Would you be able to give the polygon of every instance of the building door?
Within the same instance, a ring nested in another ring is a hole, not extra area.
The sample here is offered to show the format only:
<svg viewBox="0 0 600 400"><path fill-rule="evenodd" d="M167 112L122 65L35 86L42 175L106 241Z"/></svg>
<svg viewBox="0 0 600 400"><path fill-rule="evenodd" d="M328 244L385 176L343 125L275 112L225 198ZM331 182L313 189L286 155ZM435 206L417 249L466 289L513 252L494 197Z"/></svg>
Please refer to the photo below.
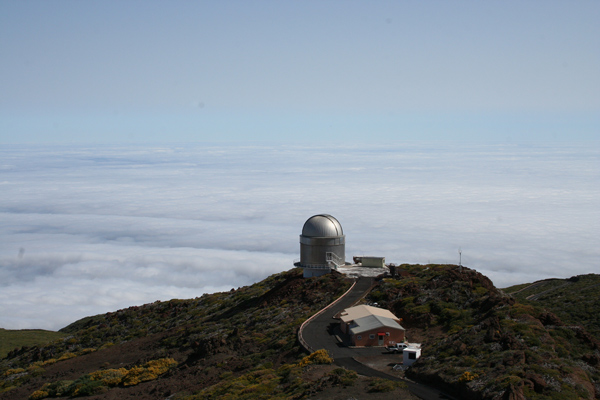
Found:
<svg viewBox="0 0 600 400"><path fill-rule="evenodd" d="M384 344L385 333L378 333L378 344L379 346L383 346Z"/></svg>

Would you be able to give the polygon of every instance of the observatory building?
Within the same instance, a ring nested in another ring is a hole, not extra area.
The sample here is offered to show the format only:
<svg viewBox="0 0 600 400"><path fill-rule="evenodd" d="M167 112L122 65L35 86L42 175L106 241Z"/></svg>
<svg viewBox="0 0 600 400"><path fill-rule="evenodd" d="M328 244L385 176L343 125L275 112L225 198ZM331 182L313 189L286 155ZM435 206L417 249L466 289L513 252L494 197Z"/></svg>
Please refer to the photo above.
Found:
<svg viewBox="0 0 600 400"><path fill-rule="evenodd" d="M311 216L304 224L300 238L300 262L296 264L304 269L304 278L324 275L335 269L345 264L345 237L341 225L337 219L330 215L324 214Z"/></svg>

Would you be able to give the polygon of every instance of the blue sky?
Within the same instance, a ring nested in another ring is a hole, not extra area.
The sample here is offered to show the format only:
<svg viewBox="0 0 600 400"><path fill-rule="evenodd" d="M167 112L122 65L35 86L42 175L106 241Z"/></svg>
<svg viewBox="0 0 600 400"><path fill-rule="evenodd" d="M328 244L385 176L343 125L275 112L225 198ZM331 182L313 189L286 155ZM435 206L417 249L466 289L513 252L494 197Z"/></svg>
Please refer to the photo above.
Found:
<svg viewBox="0 0 600 400"><path fill-rule="evenodd" d="M482 2L406 1L200 2L123 1L0 2L0 143L193 141L208 142L311 142L423 140L509 141L596 140L600 133L600 3L596 1L502 1Z"/></svg>

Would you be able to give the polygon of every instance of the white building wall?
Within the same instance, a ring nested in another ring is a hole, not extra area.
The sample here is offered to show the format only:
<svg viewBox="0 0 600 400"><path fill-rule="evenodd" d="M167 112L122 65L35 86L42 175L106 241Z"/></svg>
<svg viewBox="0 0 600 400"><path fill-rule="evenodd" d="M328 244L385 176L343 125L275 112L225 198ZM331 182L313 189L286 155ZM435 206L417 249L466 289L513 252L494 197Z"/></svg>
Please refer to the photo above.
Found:
<svg viewBox="0 0 600 400"><path fill-rule="evenodd" d="M414 348L408 347L403 350L403 365L406 367L410 366L419 358L420 358L421 353L421 349L419 348Z"/></svg>

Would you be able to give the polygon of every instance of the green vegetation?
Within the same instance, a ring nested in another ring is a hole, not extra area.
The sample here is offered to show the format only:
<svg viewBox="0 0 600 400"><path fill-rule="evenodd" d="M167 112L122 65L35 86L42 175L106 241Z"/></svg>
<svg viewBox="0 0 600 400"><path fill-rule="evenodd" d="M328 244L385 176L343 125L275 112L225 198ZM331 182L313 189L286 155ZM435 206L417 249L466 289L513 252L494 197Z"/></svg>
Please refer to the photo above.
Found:
<svg viewBox="0 0 600 400"><path fill-rule="evenodd" d="M332 383L335 385L340 385L345 387L348 386L353 386L358 378L357 372L343 368L336 368L328 375L331 379Z"/></svg>
<svg viewBox="0 0 600 400"><path fill-rule="evenodd" d="M6 357L8 353L16 348L38 346L48 343L66 336L66 333L35 329L33 330L8 330L0 328L0 359Z"/></svg>
<svg viewBox="0 0 600 400"><path fill-rule="evenodd" d="M402 389L407 388L407 384L405 382L380 379L373 379L369 386L370 386L369 392L378 392L383 393L395 391L397 389Z"/></svg>
<svg viewBox="0 0 600 400"><path fill-rule="evenodd" d="M259 399L281 399L300 398L305 392L310 390L313 385L302 380L302 372L312 365L325 364L330 364L334 361L325 350L318 350L294 364L286 364L277 369L265 367L259 367L250 372L234 378L228 377L217 384L209 387L192 396L179 397L180 400L202 400L217 399L240 400L246 399L250 400ZM341 381L347 382L351 380L335 369L336 373L332 373L342 385Z"/></svg>
<svg viewBox="0 0 600 400"><path fill-rule="evenodd" d="M580 325L595 336L600 338L600 298L599 294L600 280L600 275L589 274L577 276L567 279L550 279L529 284L513 286L503 290L507 293L511 293L521 302L541 307L554 314L566 325Z"/></svg>

